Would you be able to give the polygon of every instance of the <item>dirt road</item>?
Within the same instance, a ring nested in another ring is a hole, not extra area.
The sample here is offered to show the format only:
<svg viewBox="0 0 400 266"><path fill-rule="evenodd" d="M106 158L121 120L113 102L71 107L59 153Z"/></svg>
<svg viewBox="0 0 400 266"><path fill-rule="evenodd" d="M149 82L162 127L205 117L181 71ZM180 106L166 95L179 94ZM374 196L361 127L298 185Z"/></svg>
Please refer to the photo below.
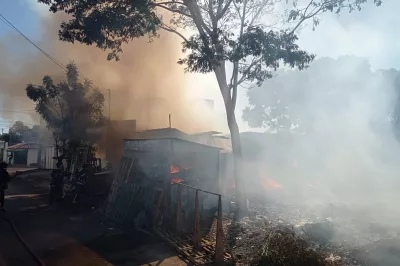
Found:
<svg viewBox="0 0 400 266"><path fill-rule="evenodd" d="M20 233L32 249L42 260L48 266L78 265L82 266L113 265L119 266L138 265L145 265L178 266L187 264L178 258L174 252L156 238L135 230L123 231L105 220L98 212L84 212L76 210L65 210L65 208L51 208L46 204L47 178L44 173L31 174L19 176L9 184L9 188L6 193L6 216L12 220ZM0 266L4 264L8 266L21 265L28 266L37 264L15 236L10 225L0 218Z"/></svg>

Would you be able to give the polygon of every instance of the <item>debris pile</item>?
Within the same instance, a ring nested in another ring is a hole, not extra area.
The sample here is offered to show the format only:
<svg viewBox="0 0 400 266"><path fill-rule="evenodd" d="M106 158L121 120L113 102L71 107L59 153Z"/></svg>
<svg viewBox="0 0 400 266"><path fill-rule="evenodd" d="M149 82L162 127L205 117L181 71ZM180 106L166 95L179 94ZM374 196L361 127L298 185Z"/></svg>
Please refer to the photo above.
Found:
<svg viewBox="0 0 400 266"><path fill-rule="evenodd" d="M271 204L267 206L251 206L250 216L242 219L236 223L232 223L232 217L225 216L224 223L227 243L236 260L238 265L257 265L280 266L284 265L295 266L323 266L400 265L400 240L398 231L370 220L357 220L358 213L347 206L335 204L333 208L329 204L320 210L314 208L313 210L291 206L280 206ZM212 229L208 237L213 238ZM325 212L328 207L329 211Z"/></svg>

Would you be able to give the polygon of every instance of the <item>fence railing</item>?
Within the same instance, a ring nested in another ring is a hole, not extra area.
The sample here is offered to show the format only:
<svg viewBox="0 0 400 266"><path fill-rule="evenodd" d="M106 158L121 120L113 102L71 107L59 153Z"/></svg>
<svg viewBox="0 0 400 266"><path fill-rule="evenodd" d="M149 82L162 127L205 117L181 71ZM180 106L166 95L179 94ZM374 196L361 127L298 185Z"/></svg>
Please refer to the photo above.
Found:
<svg viewBox="0 0 400 266"><path fill-rule="evenodd" d="M194 191L195 195L193 205L194 203L194 217L192 227L192 237L186 237L184 241L190 241L194 250L199 250L203 249L200 222L201 218L200 197L199 193L204 193L209 195L216 196L218 200L217 207L215 247L212 261L218 264L226 261L225 245L224 236L222 216L222 195L214 192L207 191L181 183L175 183L167 186L160 198L159 207L159 211L157 211L155 219L158 220L161 216L170 218L173 223L171 227L176 235L182 235L185 221L183 215L182 196L182 192L184 188ZM170 210L171 191L172 186L177 186L176 195L176 210Z"/></svg>

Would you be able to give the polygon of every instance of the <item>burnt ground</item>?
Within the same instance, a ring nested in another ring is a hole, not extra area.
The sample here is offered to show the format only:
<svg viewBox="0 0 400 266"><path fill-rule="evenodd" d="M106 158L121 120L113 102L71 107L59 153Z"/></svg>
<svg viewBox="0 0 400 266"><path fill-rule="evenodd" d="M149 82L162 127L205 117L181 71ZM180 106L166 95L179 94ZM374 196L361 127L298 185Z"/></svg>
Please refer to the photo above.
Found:
<svg viewBox="0 0 400 266"><path fill-rule="evenodd" d="M131 230L123 230L104 220L103 216L98 212L83 210L71 209L67 210L63 207L49 207L47 203L48 179L49 173L40 172L23 175L12 180L6 193L6 214L1 214L11 219L22 236L28 244L47 266L56 265L78 265L82 266L107 265L158 265L171 266L188 265L182 260L166 245L157 238L142 232ZM31 256L17 239L13 232L10 224L0 217L0 265L12 266L17 265L37 265Z"/></svg>
<svg viewBox="0 0 400 266"><path fill-rule="evenodd" d="M382 223L382 219L371 213L370 217L361 213L358 208L345 207L340 205L330 206L325 214L326 208L324 207L322 212L315 209L307 211L294 206L280 206L269 203L267 206L261 205L251 207L254 214L244 218L228 232L228 239L233 253L237 259L237 265L299 266L400 266L400 228L396 226L392 227L387 224ZM226 219L227 227L231 221ZM264 263L259 263L262 258Z"/></svg>

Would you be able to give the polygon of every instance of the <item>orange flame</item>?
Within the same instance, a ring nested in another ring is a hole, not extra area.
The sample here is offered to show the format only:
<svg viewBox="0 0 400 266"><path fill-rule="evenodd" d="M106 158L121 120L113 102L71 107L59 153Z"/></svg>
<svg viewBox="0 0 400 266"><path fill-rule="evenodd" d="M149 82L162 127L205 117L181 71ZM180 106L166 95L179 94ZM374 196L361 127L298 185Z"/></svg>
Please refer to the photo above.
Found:
<svg viewBox="0 0 400 266"><path fill-rule="evenodd" d="M269 191L274 190L281 189L282 187L282 185L278 183L278 182L271 178L265 178L265 177L260 179L261 183L261 185L264 189Z"/></svg>
<svg viewBox="0 0 400 266"><path fill-rule="evenodd" d="M180 183L184 181L184 180L178 177L174 177L176 178L172 178L171 183L172 184L176 183Z"/></svg>
<svg viewBox="0 0 400 266"><path fill-rule="evenodd" d="M180 168L177 166L173 164L171 164L171 169L170 167L171 174L175 174L180 172Z"/></svg>

